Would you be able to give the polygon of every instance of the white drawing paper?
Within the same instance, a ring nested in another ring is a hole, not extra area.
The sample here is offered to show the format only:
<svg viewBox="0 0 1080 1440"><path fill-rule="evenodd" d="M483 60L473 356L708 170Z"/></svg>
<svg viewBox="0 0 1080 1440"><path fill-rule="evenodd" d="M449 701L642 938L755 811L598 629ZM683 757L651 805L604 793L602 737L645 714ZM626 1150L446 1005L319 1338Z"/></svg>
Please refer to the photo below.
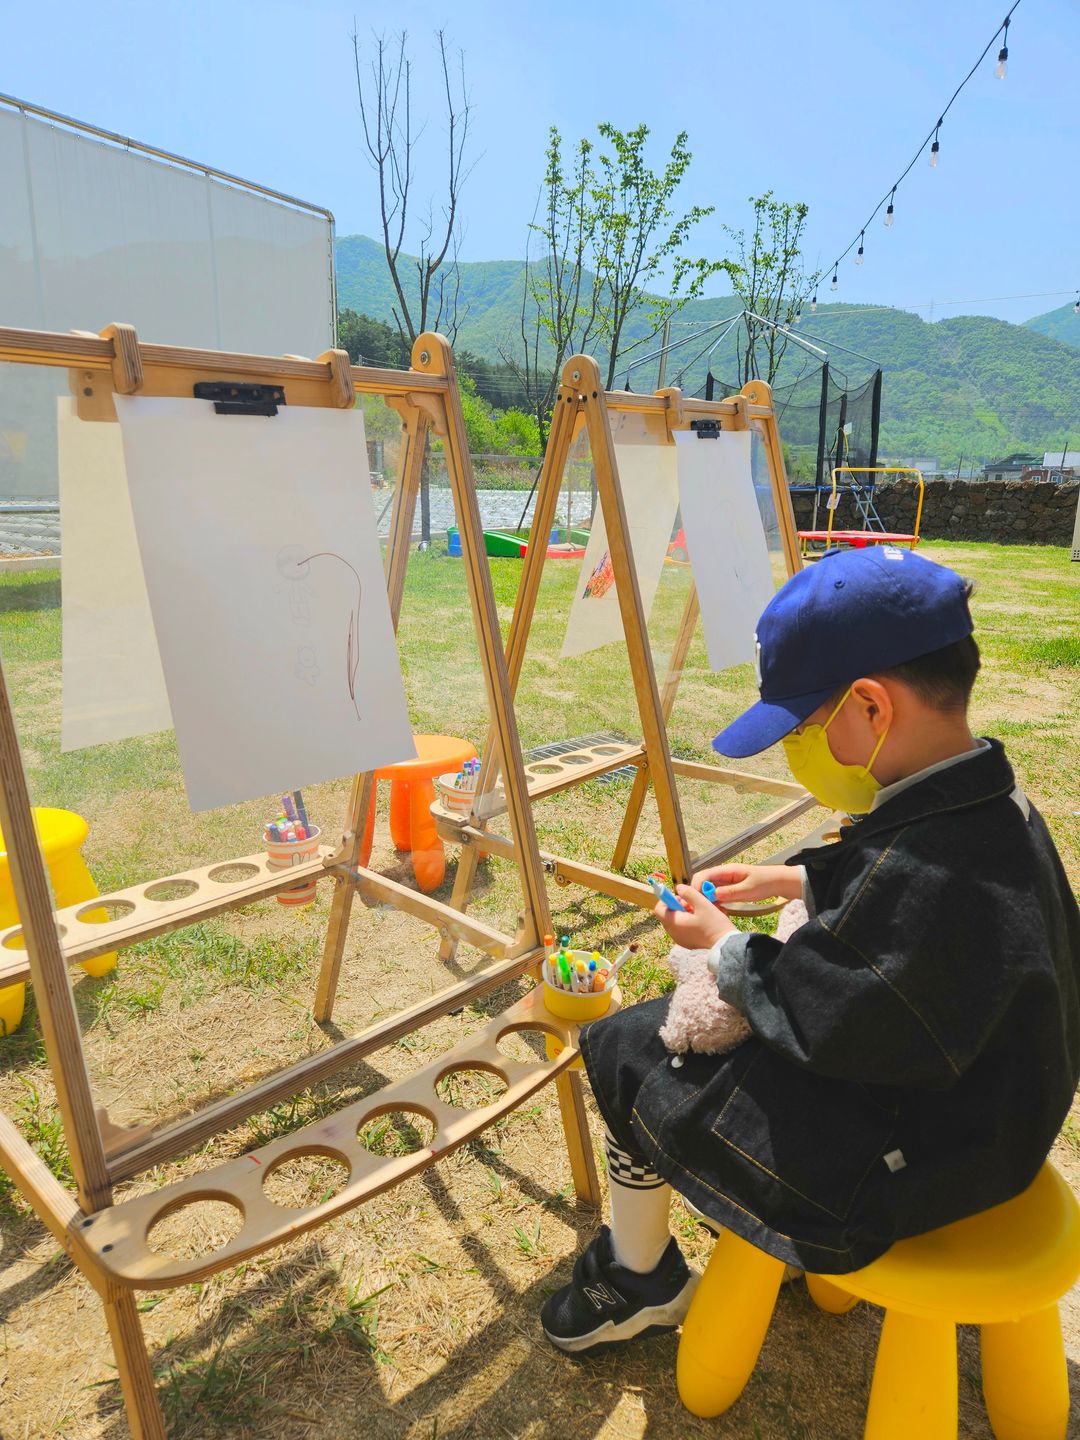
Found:
<svg viewBox="0 0 1080 1440"><path fill-rule="evenodd" d="M80 421L73 398L57 397L58 472L63 542L62 670L61 750L66 751L172 728L172 720L128 494L120 430L116 423Z"/></svg>
<svg viewBox="0 0 1080 1440"><path fill-rule="evenodd" d="M646 620L650 616L678 508L678 483L674 450L670 445L633 443L614 446L633 559ZM561 657L576 656L624 639L619 601L611 565L602 507L597 506L569 616Z"/></svg>
<svg viewBox="0 0 1080 1440"><path fill-rule="evenodd" d="M297 788L415 756L368 489L363 412L283 406L276 416L218 416L210 401L116 396L131 502L190 805L198 811Z"/></svg>
<svg viewBox="0 0 1080 1440"><path fill-rule="evenodd" d="M753 484L750 431L721 431L713 438L700 439L696 431L675 432L681 514L692 571L699 596L704 636L710 668L715 671L754 659L754 635L758 618L775 593L766 536Z"/></svg>

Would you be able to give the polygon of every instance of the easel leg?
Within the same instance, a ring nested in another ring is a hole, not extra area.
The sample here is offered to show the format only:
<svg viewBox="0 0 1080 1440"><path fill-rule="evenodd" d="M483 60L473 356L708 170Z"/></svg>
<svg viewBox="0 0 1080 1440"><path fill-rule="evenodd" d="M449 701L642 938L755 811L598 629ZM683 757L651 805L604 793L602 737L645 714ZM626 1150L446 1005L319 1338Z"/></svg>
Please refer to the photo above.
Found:
<svg viewBox="0 0 1080 1440"><path fill-rule="evenodd" d="M612 870L619 871L623 869L629 856L648 790L648 768L642 764L637 770L612 859Z"/></svg>
<svg viewBox="0 0 1080 1440"><path fill-rule="evenodd" d="M113 1299L104 1301L105 1316L117 1365L126 1414L133 1440L166 1440L164 1421L156 1393L149 1358L133 1291L121 1291Z"/></svg>
<svg viewBox="0 0 1080 1440"><path fill-rule="evenodd" d="M460 847L454 884L449 904L455 910L465 913L480 855L475 843ZM444 961L451 961L456 953L457 941L453 936L448 935L440 941L439 958Z"/></svg>
<svg viewBox="0 0 1080 1440"><path fill-rule="evenodd" d="M562 1121L570 1162L575 1193L581 1202L595 1209L600 1209L601 1194L584 1103L581 1076L579 1072L566 1070L557 1076L556 1085Z"/></svg>

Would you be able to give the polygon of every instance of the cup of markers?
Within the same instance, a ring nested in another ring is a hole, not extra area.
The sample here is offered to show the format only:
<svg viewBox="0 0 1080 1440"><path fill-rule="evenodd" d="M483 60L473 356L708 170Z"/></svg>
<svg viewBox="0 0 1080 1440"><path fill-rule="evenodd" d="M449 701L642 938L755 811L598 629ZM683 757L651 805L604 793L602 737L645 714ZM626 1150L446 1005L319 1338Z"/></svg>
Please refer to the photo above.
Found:
<svg viewBox="0 0 1080 1440"><path fill-rule="evenodd" d="M268 858L268 869L273 872L287 870L318 857L320 828L310 823L301 792L282 795L282 813L266 825L264 835ZM316 892L316 876L312 877L301 883L278 893L276 898L280 904L293 906L303 905L313 902Z"/></svg>
<svg viewBox="0 0 1080 1440"><path fill-rule="evenodd" d="M478 781L480 766L480 759L467 760L457 773L447 772L438 777L437 784L442 799L447 808L468 813L472 808Z"/></svg>
<svg viewBox="0 0 1080 1440"><path fill-rule="evenodd" d="M548 1010L562 1018L580 1022L597 1018L608 1011L617 982L618 972L636 950L636 945L629 946L612 962L605 961L597 951L575 950L569 946L569 937L564 936L557 947L552 936L544 936L545 958L543 965L544 1000Z"/></svg>

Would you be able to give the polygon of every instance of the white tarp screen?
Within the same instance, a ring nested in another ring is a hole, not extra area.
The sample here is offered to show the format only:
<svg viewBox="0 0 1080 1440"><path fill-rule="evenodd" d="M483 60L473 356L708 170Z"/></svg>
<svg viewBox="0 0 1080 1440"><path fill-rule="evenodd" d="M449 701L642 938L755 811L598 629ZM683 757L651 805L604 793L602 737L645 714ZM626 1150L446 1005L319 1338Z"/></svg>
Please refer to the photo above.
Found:
<svg viewBox="0 0 1080 1440"><path fill-rule="evenodd" d="M210 401L117 396L116 402L134 520L190 805L196 811L298 788L415 756L370 497L356 479L358 458L366 454L363 411L284 406L275 417L217 416Z"/></svg>
<svg viewBox="0 0 1080 1440"><path fill-rule="evenodd" d="M334 343L330 220L171 164L92 139L0 105L0 325L61 331L80 329L96 332L114 320L133 324L143 341L259 353L317 355ZM50 367L0 366L0 496L55 496L57 492L55 397L67 390L67 375Z"/></svg>

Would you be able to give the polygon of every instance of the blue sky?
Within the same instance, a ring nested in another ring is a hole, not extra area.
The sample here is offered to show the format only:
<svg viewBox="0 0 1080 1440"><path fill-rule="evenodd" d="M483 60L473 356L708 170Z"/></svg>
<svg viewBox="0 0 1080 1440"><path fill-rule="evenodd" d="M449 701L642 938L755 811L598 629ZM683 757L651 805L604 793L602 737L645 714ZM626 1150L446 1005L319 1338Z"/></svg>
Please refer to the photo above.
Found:
<svg viewBox="0 0 1080 1440"><path fill-rule="evenodd" d="M774 0L768 7L694 0L678 8L635 0L589 8L553 0L542 5L470 0L449 5L400 0L394 5L187 0L182 5L126 0L90 7L65 2L6 7L0 90L330 207L341 233L378 233L377 190L362 144L350 33L405 27L415 56L416 114L431 117L422 144L434 154L445 141L437 102L433 31L441 25L463 51L474 110L474 169L464 193L463 260L502 259L522 256L552 122L574 139L605 119L626 128L644 119L653 131L658 163L677 130L688 129L694 156L684 200L717 207L697 231L697 253L718 257L728 245L721 226L747 222L747 197L767 189L811 206L806 259L825 265L846 245L909 158L1005 13L1006 0L907 0L902 5L864 0ZM865 265L844 262L836 301L901 305L929 314L987 313L1018 321L1067 302L1080 284L1079 111L1075 75L1080 46L1080 7L1072 0L1023 0L1011 25L1007 79L995 81L993 50L947 116L937 171L921 159L897 195L895 226L886 232L879 217L867 232ZM418 184L437 185L435 165L424 158ZM748 31L743 22L755 10L764 18Z"/></svg>

